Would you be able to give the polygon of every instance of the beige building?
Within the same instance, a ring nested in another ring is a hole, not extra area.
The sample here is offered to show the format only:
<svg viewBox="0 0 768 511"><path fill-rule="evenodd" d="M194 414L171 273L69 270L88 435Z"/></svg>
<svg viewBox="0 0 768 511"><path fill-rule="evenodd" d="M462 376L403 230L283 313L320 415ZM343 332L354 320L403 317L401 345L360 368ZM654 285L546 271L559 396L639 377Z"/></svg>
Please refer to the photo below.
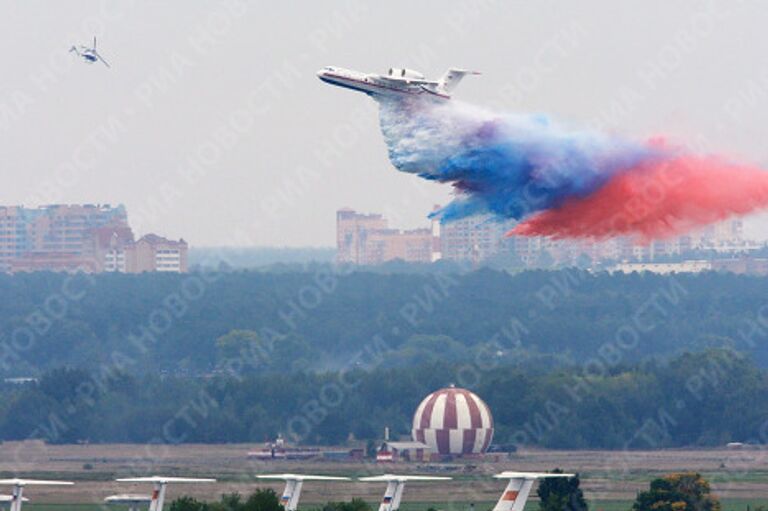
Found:
<svg viewBox="0 0 768 511"><path fill-rule="evenodd" d="M128 223L126 209L122 205L115 207L108 205L50 205L37 208L27 208L20 206L0 207L0 272L43 271L83 271L91 273L106 272L187 271L187 244L182 240L176 242L151 234L135 242L133 233Z"/></svg>
<svg viewBox="0 0 768 511"><path fill-rule="evenodd" d="M496 222L488 217L480 216L474 216L453 221L440 225L440 236L442 257L449 260L458 261L471 261L476 262L484 260L502 251L509 243L505 235L515 224L510 222Z"/></svg>
<svg viewBox="0 0 768 511"><path fill-rule="evenodd" d="M188 271L188 244L182 239L176 242L154 234L149 234L144 236L131 245L125 252L125 270L129 273L156 272L169 272L184 273Z"/></svg>
<svg viewBox="0 0 768 511"><path fill-rule="evenodd" d="M123 206L112 207L108 205L49 205L37 208L27 208L20 206L0 207L0 271L12 272L21 271L54 270L70 271L79 270L97 272L104 270L102 239L105 235L109 239L114 232L129 242L134 239L128 225L126 211Z"/></svg>
<svg viewBox="0 0 768 511"><path fill-rule="evenodd" d="M427 228L410 230L389 229L388 222L379 214L361 214L349 209L337 210L337 261L341 263L349 263L363 265L373 265L398 259L410 262L431 262L439 258L439 240L433 230Z"/></svg>
<svg viewBox="0 0 768 511"><path fill-rule="evenodd" d="M705 271L713 270L713 262L704 260L688 260L684 261L671 263L656 263L652 262L638 263L619 263L609 270L610 272L631 273L636 272L640 273L644 272L648 272L660 274L687 273L697 273Z"/></svg>

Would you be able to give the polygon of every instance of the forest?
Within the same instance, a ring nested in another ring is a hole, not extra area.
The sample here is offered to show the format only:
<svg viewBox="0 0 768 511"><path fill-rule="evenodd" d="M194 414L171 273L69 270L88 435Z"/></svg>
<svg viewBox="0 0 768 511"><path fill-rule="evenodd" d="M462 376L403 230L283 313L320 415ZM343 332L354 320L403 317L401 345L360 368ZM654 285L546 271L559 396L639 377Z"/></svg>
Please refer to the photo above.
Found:
<svg viewBox="0 0 768 511"><path fill-rule="evenodd" d="M629 362L727 346L749 355L761 367L768 367L768 278L714 273L663 276L648 274L595 274L580 270L536 271L513 274L486 269L465 273L379 273L338 270L324 264L298 271L271 271L194 272L189 274L100 275L36 273L0 276L0 342L0 377L36 377L53 368L71 367L97 371L107 365L131 374L209 375L224 372L254 373L296 371L322 372L345 369L368 350L387 349L386 367L412 367L436 361L458 362L483 358L506 366L568 367L574 365Z"/></svg>
<svg viewBox="0 0 768 511"><path fill-rule="evenodd" d="M101 275L36 273L0 277L0 365L0 440L38 438L53 442L260 442L282 434L293 443L337 445L379 439L386 425L399 435L408 435L414 407L431 391L452 384L473 390L486 400L495 415L495 444L577 448L631 449L766 441L768 409L768 278L713 273L674 275L592 273L580 270L536 271L513 274L485 269L461 273L443 270L413 273L354 271L319 264L298 270L193 272L188 274Z"/></svg>
<svg viewBox="0 0 768 511"><path fill-rule="evenodd" d="M356 445L381 438L386 425L397 435L409 435L412 415L420 400L430 392L452 383L472 389L487 402L495 418L494 444L533 445L557 448L647 449L682 446L718 446L732 441L766 443L768 434L768 373L737 352L727 349L711 349L700 353L679 355L668 360L604 366L601 370L589 366L544 370L535 366L515 368L501 365L430 363L418 367L386 368L386 352L371 358L369 367L319 373L303 372L227 374L205 377L146 374L139 376L118 372L96 372L79 369L57 369L44 374L39 382L4 384L0 392L0 439L40 438L57 443L96 442L188 443L260 442L282 434L289 442L304 444Z"/></svg>

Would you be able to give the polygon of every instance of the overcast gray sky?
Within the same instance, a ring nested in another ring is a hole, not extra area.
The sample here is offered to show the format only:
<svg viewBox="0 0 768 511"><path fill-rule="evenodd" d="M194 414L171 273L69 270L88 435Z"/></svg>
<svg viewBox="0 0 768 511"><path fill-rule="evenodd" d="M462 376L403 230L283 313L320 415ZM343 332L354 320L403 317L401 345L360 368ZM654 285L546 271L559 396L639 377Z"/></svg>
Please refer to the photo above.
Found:
<svg viewBox="0 0 768 511"><path fill-rule="evenodd" d="M450 0L366 2L341 1L229 2L190 0L173 2L41 1L0 1L0 65L0 161L3 175L0 204L81 203L125 203L135 230L185 238L194 245L334 245L336 208L347 206L366 212L385 212L398 227L422 226L433 204L447 202L451 189L397 172L388 162L373 101L361 94L325 85L314 75L321 66L334 65L373 72L404 65L438 78L450 65L480 70L484 75L465 79L454 97L503 111L541 112L569 121L641 138L660 134L753 163L768 164L765 130L768 110L768 5L761 1L509 1L455 2ZM100 51L113 67L86 65L67 52L72 44L87 44L95 33ZM750 233L765 238L768 223L761 219L750 221Z"/></svg>

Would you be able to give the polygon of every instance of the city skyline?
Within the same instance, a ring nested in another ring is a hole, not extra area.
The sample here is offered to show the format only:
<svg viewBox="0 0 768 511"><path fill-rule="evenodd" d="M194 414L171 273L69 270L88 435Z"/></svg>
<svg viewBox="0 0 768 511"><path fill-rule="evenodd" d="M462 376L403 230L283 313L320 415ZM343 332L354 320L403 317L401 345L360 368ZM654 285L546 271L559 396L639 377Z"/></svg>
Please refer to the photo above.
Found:
<svg viewBox="0 0 768 511"><path fill-rule="evenodd" d="M188 271L187 243L184 239L170 240L153 233L144 234L136 240L124 205L94 204L54 204L33 208L0 205L0 272L11 273L39 271L58 271L96 273L106 272L139 273L151 271L184 273Z"/></svg>
<svg viewBox="0 0 768 511"><path fill-rule="evenodd" d="M715 269L737 270L749 260L759 262L759 272L768 272L768 261L762 257L754 258L754 254L765 246L744 237L742 219L726 220L686 234L648 243L637 243L628 237L599 240L577 240L507 235L517 224L513 221L499 222L490 217L470 217L446 224L441 224L435 220L415 229L405 229L390 224L386 216L379 213L359 213L347 207L336 211L336 263L370 266L398 260L411 263L433 263L441 260L478 265L493 264L516 268L577 266L624 271L639 269L654 271L660 263L665 271L701 271ZM707 258L718 261L714 266Z"/></svg>
<svg viewBox="0 0 768 511"><path fill-rule="evenodd" d="M576 127L595 127L642 140L665 132L676 141L764 165L768 164L761 121L768 116L767 56L757 48L765 33L759 5L683 1L617 7L596 1L550 8L488 1L470 11L460 2L390 3L385 6L334 2L328 5L300 4L305 15L288 25L282 22L298 4L259 6L249 4L190 2L183 7L84 1L64 4L12 3L0 23L2 40L15 49L0 56L8 74L0 91L0 148L9 182L0 194L0 203L33 206L55 203L124 203L132 213L132 222L140 232L165 232L172 238L185 237L193 246L334 246L334 212L344 205L360 211L380 211L403 229L422 225L433 204L449 202L451 188L397 172L390 164L380 135L376 104L367 97L325 87L315 76L316 70L328 64L381 73L391 66L406 66L436 77L453 65L481 70L484 75L463 83L453 99L502 112L546 112ZM85 65L66 50L73 44L89 43L95 34L111 68ZM768 225L764 217L746 221L750 237L765 239ZM400 27L396 30L378 31L379 26Z"/></svg>

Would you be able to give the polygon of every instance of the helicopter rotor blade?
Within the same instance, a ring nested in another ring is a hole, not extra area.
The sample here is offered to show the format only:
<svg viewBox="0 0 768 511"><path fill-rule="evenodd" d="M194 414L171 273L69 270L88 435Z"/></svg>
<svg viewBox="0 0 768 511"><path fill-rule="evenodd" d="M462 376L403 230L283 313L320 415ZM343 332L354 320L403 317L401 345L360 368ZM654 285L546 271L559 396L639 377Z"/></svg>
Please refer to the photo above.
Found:
<svg viewBox="0 0 768 511"><path fill-rule="evenodd" d="M98 52L94 50L93 53L106 67L111 68L111 67L107 62Z"/></svg>

